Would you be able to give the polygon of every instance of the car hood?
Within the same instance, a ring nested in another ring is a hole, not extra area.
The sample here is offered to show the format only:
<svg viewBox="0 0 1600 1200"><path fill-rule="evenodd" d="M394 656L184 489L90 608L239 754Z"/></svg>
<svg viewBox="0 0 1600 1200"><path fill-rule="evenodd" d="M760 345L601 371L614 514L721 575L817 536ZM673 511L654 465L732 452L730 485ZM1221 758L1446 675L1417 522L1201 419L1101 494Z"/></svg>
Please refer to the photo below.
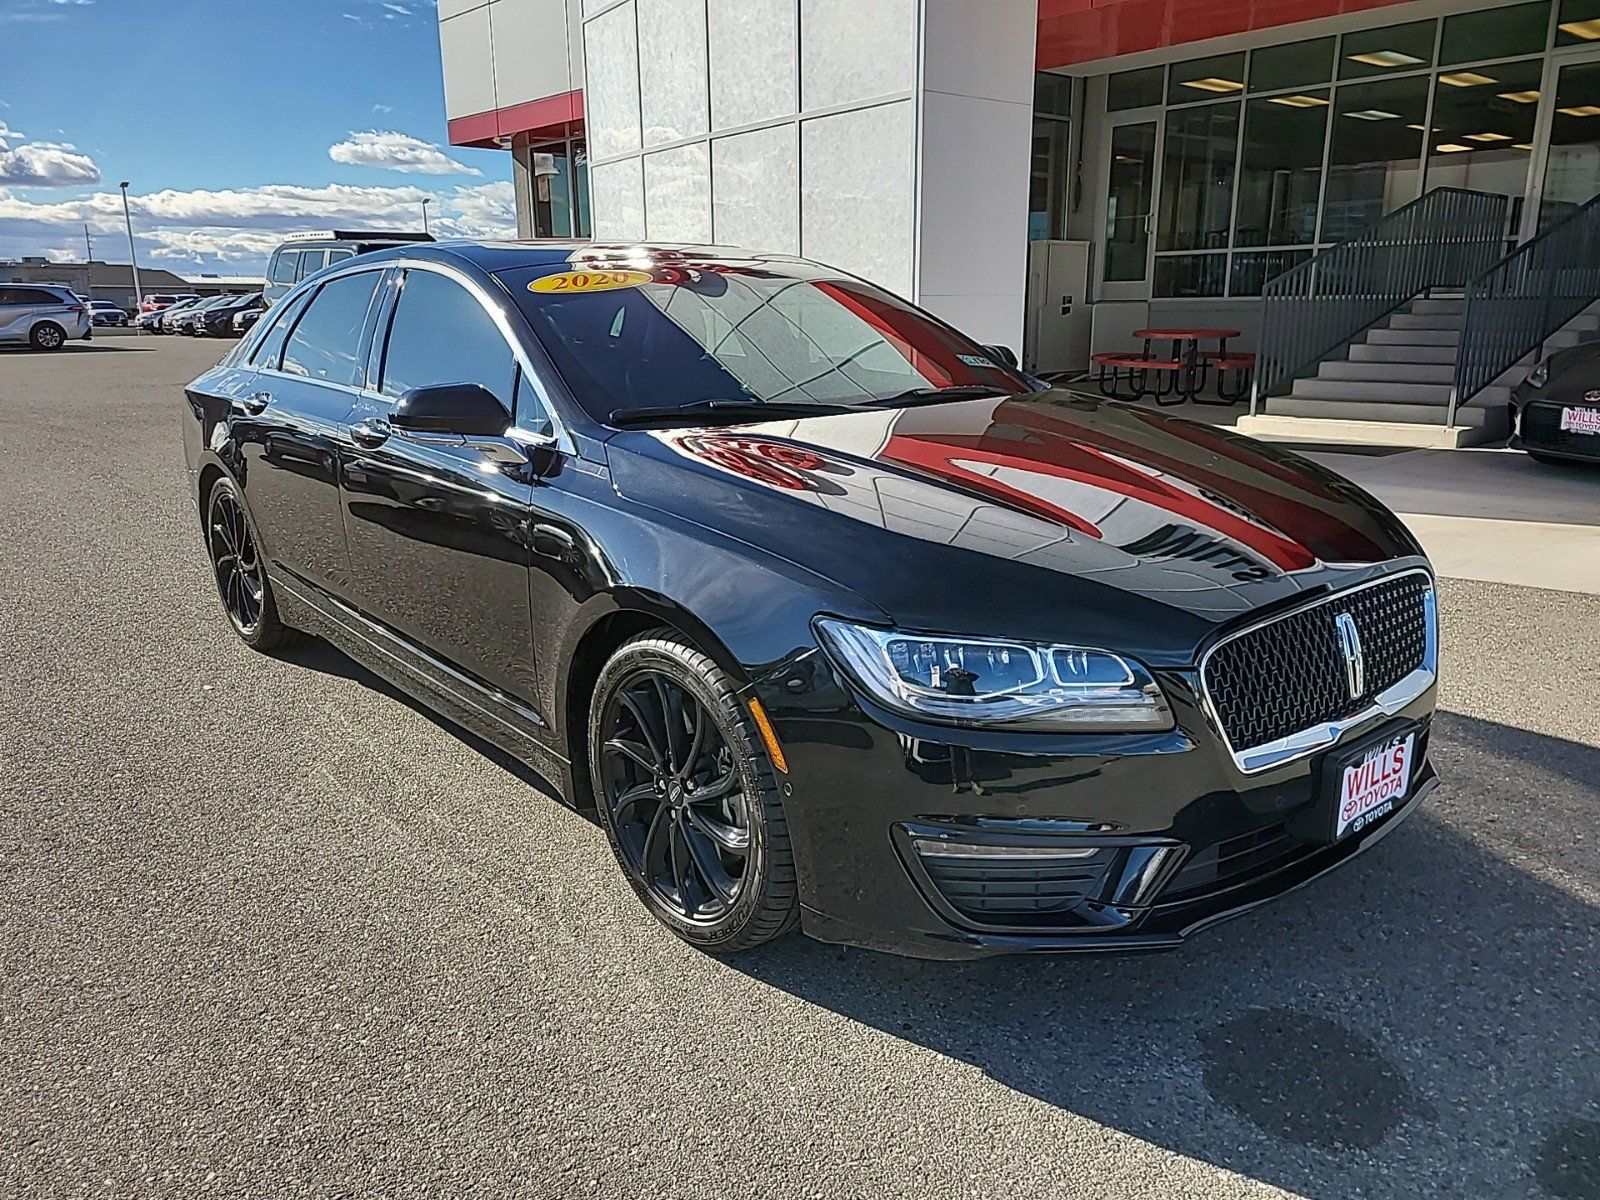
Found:
<svg viewBox="0 0 1600 1200"><path fill-rule="evenodd" d="M1191 661L1195 648L1217 629L1256 609L1364 578L1396 560L1421 557L1417 543L1390 512L1354 484L1301 457L1214 426L1056 390L1028 395L711 428L624 432L610 442L613 476L620 493L788 559L852 592L905 628L1061 640L1100 640L1159 661Z"/></svg>

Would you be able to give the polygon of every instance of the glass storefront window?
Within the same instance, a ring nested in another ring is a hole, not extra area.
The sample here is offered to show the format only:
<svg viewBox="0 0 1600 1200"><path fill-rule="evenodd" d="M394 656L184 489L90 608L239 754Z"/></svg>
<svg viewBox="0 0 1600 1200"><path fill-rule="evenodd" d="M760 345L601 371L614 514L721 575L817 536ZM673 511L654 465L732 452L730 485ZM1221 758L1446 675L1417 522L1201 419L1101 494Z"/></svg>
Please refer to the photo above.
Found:
<svg viewBox="0 0 1600 1200"><path fill-rule="evenodd" d="M1251 52L1249 70L1249 87L1251 91L1273 91L1328 83L1331 78L1335 37L1317 39L1257 49Z"/></svg>
<svg viewBox="0 0 1600 1200"><path fill-rule="evenodd" d="M1434 19L1377 29L1353 32L1343 36L1339 52L1339 79L1354 79L1418 69L1432 64L1436 26Z"/></svg>
<svg viewBox="0 0 1600 1200"><path fill-rule="evenodd" d="M1163 156L1158 250L1227 249L1231 219L1235 161L1239 131L1240 103L1233 102L1170 110L1167 114Z"/></svg>
<svg viewBox="0 0 1600 1200"><path fill-rule="evenodd" d="M1165 68L1160 66L1111 74L1107 86L1107 112L1114 112L1160 104L1162 100L1162 92Z"/></svg>
<svg viewBox="0 0 1600 1200"><path fill-rule="evenodd" d="M1600 41L1600 0L1560 0L1557 17L1555 44L1559 46L1582 45Z"/></svg>
<svg viewBox="0 0 1600 1200"><path fill-rule="evenodd" d="M585 144L581 141L552 143L527 150L529 202L533 237L585 237L589 236L588 191Z"/></svg>
<svg viewBox="0 0 1600 1200"><path fill-rule="evenodd" d="M1341 87L1336 91L1328 169L1325 181L1321 240L1327 242L1344 240L1419 195L1424 126L1430 78L1425 75Z"/></svg>
<svg viewBox="0 0 1600 1200"><path fill-rule="evenodd" d="M1557 82L1539 218L1542 230L1600 192L1600 61L1562 66Z"/></svg>
<svg viewBox="0 0 1600 1200"><path fill-rule="evenodd" d="M1071 100L1072 78L1065 76L1043 72L1036 74L1034 97L1034 113L1066 117L1071 116Z"/></svg>
<svg viewBox="0 0 1600 1200"><path fill-rule="evenodd" d="M1108 282L1140 281L1146 277L1150 222L1154 196L1155 122L1137 122L1114 127L1111 136L1111 155L1107 200L1104 279Z"/></svg>
<svg viewBox="0 0 1600 1200"><path fill-rule="evenodd" d="M1435 93L1426 184L1429 189L1450 186L1508 195L1520 204L1527 187L1528 166L1531 159L1543 62L1539 58L1512 63L1497 63L1472 72L1443 73L1439 78Z"/></svg>
<svg viewBox="0 0 1600 1200"><path fill-rule="evenodd" d="M1238 186L1239 198L1235 221L1235 246L1305 245L1315 241L1324 142L1330 102L1326 88L1313 91L1251 100L1246 104L1245 131Z"/></svg>
<svg viewBox="0 0 1600 1200"><path fill-rule="evenodd" d="M1031 164L1028 236L1029 241L1061 237L1064 212L1064 196L1067 158L1070 126L1067 121L1038 118L1034 120Z"/></svg>
<svg viewBox="0 0 1600 1200"><path fill-rule="evenodd" d="M1313 250L1300 249L1257 251L1233 255L1229 294L1233 296L1259 296L1268 282L1312 256Z"/></svg>
<svg viewBox="0 0 1600 1200"><path fill-rule="evenodd" d="M1224 253L1161 255L1157 257L1155 267L1154 295L1161 298L1182 297L1215 297L1223 295L1226 281L1228 255Z"/></svg>
<svg viewBox="0 0 1600 1200"><path fill-rule="evenodd" d="M1543 52L1546 43L1550 5L1548 0L1531 3L1459 14L1445 18L1441 36L1439 62L1441 66Z"/></svg>
<svg viewBox="0 0 1600 1200"><path fill-rule="evenodd" d="M1172 65L1170 72L1166 98L1169 104L1180 104L1211 99L1217 96L1237 93L1245 90L1244 54L1240 52L1194 60Z"/></svg>

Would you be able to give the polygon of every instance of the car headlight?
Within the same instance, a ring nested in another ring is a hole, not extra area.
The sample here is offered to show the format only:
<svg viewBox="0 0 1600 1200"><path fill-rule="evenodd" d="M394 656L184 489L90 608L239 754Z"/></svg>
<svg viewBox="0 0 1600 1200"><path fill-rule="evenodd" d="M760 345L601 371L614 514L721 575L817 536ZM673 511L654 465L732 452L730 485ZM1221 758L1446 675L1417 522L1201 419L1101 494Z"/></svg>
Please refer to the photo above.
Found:
<svg viewBox="0 0 1600 1200"><path fill-rule="evenodd" d="M1067 645L1050 645L1013 640L929 635L867 627L829 618L817 618L816 627L824 645L839 667L872 698L891 710L912 717L953 724L1067 732L1141 732L1169 730L1174 724L1172 713L1157 683L1141 665L1106 650Z"/></svg>
<svg viewBox="0 0 1600 1200"><path fill-rule="evenodd" d="M1539 360L1530 372L1526 380L1527 386L1536 389L1544 387L1548 381L1550 369L1549 358Z"/></svg>

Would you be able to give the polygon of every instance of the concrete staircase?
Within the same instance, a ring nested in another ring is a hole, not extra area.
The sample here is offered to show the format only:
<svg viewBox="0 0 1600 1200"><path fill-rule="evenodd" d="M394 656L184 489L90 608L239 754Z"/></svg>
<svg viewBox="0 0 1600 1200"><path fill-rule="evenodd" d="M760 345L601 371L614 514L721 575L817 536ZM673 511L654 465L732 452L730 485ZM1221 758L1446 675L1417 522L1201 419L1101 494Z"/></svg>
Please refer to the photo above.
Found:
<svg viewBox="0 0 1600 1200"><path fill-rule="evenodd" d="M1501 440L1508 434L1506 400L1534 363L1531 354L1457 409L1455 427L1445 426L1463 317L1460 294L1434 293L1398 310L1347 348L1344 356L1321 363L1317 375L1296 380L1289 395L1266 400L1261 415L1240 417L1239 431L1262 438L1317 443L1371 444L1425 448L1451 448ZM1600 316L1592 307L1545 342L1547 352L1600 336Z"/></svg>

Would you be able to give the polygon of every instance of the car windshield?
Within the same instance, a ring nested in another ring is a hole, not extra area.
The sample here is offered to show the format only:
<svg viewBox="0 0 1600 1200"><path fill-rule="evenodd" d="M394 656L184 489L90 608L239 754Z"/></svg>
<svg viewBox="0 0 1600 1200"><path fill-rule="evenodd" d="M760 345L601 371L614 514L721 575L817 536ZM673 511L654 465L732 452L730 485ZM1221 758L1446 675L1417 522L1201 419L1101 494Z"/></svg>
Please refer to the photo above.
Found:
<svg viewBox="0 0 1600 1200"><path fill-rule="evenodd" d="M1018 394L1032 390L1024 378L991 358L981 347L878 288L805 263L764 261L652 263L644 270L592 270L581 262L509 271L500 275L579 403L599 421L619 421L634 412L700 405L717 401L732 410L764 403L788 409L892 402L913 393L925 397L948 388Z"/></svg>

